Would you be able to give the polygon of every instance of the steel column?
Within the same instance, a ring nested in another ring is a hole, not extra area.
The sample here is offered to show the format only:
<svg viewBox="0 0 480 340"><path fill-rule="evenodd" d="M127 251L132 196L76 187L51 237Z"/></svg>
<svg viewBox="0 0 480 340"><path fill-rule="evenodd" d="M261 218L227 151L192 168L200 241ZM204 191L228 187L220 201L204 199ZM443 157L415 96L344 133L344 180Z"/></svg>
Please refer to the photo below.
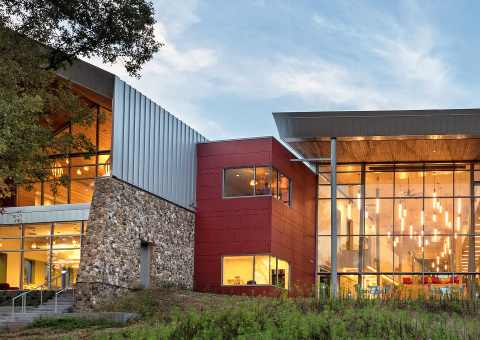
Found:
<svg viewBox="0 0 480 340"><path fill-rule="evenodd" d="M337 161L336 142L336 138L332 136L331 141L331 274L332 282L331 280L332 297L336 297L337 293Z"/></svg>

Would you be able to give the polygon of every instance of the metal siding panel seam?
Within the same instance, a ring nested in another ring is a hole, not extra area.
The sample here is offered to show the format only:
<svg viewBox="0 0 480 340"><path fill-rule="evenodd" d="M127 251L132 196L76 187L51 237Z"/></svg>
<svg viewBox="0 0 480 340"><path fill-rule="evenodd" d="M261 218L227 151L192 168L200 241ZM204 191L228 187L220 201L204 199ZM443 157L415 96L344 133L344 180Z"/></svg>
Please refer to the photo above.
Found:
<svg viewBox="0 0 480 340"><path fill-rule="evenodd" d="M129 85L125 85L125 90L124 94L125 98L124 105L124 110L122 118L123 123L122 126L123 139L122 142L123 147L122 148L122 176L118 178L127 180L128 176L128 167L129 161L128 163L129 147L129 133L130 101L131 97L130 97L132 90Z"/></svg>
<svg viewBox="0 0 480 340"><path fill-rule="evenodd" d="M137 91L133 87L130 96L129 124L128 128L129 130L129 137L128 142L129 146L128 151L128 159L127 157L128 169L127 176L124 177L125 180L130 183L133 183L134 168L135 138L135 114L136 110L135 110L137 99Z"/></svg>
<svg viewBox="0 0 480 340"><path fill-rule="evenodd" d="M157 169L157 188L158 195L163 196L163 178L164 180L163 173L164 155L165 123L165 116L163 108L159 107L159 114L160 122L159 129L158 144L158 148L159 156L157 164L158 168Z"/></svg>
<svg viewBox="0 0 480 340"><path fill-rule="evenodd" d="M149 125L151 113L150 111L151 103L150 99L146 98L145 103L144 129L144 134L143 132L144 138L144 154L143 164L142 179L140 182L143 188L149 192L153 192L152 188L150 188L149 183L150 155L150 123Z"/></svg>
<svg viewBox="0 0 480 340"><path fill-rule="evenodd" d="M170 120L171 118L166 110L162 109L164 117L164 138L162 138L163 142L163 150L162 173L162 187L163 197L167 197L168 187L168 172L164 169L167 169L168 160L169 144L171 134L170 131Z"/></svg>
<svg viewBox="0 0 480 340"><path fill-rule="evenodd" d="M160 119L159 114L159 110L158 106L152 102L153 107L152 110L153 114L152 115L153 120L152 129L152 133L153 137L152 139L151 154L152 160L151 165L151 173L150 180L152 188L154 193L158 195L157 179L158 159L159 154L158 143L159 119Z"/></svg>
<svg viewBox="0 0 480 340"><path fill-rule="evenodd" d="M141 94L140 100L140 104L139 121L140 122L139 129L139 133L137 141L138 143L138 153L137 162L135 168L137 171L135 172L136 184L139 187L144 189L143 177L145 166L145 115L146 97Z"/></svg>
<svg viewBox="0 0 480 340"><path fill-rule="evenodd" d="M171 163L174 169L174 172L172 172L172 181L170 184L170 196L173 202L178 204L178 200L177 198L178 194L176 189L178 185L179 173L178 159L179 141L179 127L180 123L178 118L174 117L174 123L173 127L174 129L173 139L173 143L174 147L172 153L172 161Z"/></svg>
<svg viewBox="0 0 480 340"><path fill-rule="evenodd" d="M135 133L134 144L133 167L134 171L133 176L133 180L132 184L139 186L139 167L140 155L141 149L140 149L141 119L141 115L143 96L137 90L136 97L136 102L134 115L135 117Z"/></svg>
<svg viewBox="0 0 480 340"><path fill-rule="evenodd" d="M185 194L185 181L184 170L185 172L184 163L184 158L186 157L185 152L185 147L184 143L185 135L185 124L182 122L180 122L180 128L179 149L179 165L180 183L181 181L180 188L181 188L179 194L178 201L181 206L184 206L184 202L183 202Z"/></svg>
<svg viewBox="0 0 480 340"><path fill-rule="evenodd" d="M151 114L150 115L150 145L149 168L149 172L148 176L149 182L149 186L155 194L155 186L154 177L155 169L155 165L154 161L156 160L155 153L155 133L156 121L158 120L158 116L156 114L156 107L155 103L151 102L150 109Z"/></svg>
<svg viewBox="0 0 480 340"><path fill-rule="evenodd" d="M123 122L125 99L125 83L115 76L114 89L114 96L112 112L113 146L113 150L111 150L113 160L112 165L112 173L116 176L120 178L122 177L123 147Z"/></svg>
<svg viewBox="0 0 480 340"><path fill-rule="evenodd" d="M166 197L172 197L172 193L170 189L172 180L172 172L173 168L172 161L172 155L174 147L173 140L174 142L174 132L173 125L174 119L172 115L166 110L166 114L168 114L168 129L169 133L168 140L167 157L166 162L164 165L165 172L167 176L165 184L166 185L166 189L165 193Z"/></svg>

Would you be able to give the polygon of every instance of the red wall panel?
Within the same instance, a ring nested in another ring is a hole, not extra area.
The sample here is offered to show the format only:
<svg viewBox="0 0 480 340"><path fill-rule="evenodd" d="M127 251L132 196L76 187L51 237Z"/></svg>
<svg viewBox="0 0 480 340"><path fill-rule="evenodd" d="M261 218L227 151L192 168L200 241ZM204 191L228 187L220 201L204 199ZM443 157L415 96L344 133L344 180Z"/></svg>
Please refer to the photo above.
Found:
<svg viewBox="0 0 480 340"><path fill-rule="evenodd" d="M265 138L219 142L203 143L198 145L197 178L197 214L195 243L195 283L197 291L223 292L229 294L252 294L253 289L256 295L263 294L272 295L279 289L266 286L244 286L240 287L221 286L221 255L232 255L270 253L291 262L291 285L299 283L311 286L315 281L314 259L315 255L315 192L316 180L314 172L300 162L289 162L295 156L273 137ZM292 180L292 208L272 197L222 198L223 169L228 167L254 166L272 164Z"/></svg>

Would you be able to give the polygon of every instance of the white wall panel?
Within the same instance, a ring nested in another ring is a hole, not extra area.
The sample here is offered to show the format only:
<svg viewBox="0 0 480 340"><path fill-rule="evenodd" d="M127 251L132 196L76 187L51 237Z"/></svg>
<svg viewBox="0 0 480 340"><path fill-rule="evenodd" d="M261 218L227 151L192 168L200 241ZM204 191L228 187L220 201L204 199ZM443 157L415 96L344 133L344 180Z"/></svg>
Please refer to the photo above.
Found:
<svg viewBox="0 0 480 340"><path fill-rule="evenodd" d="M204 137L118 78L116 76L113 106L113 159L112 174L116 177L192 211L195 211L194 207L196 194L196 143L207 141Z"/></svg>
<svg viewBox="0 0 480 340"><path fill-rule="evenodd" d="M5 214L0 215L0 224L36 223L45 223L54 221L63 222L71 221L88 220L88 218L90 207L90 203L81 203L77 204L54 205L46 206L39 206L19 207L5 208Z"/></svg>

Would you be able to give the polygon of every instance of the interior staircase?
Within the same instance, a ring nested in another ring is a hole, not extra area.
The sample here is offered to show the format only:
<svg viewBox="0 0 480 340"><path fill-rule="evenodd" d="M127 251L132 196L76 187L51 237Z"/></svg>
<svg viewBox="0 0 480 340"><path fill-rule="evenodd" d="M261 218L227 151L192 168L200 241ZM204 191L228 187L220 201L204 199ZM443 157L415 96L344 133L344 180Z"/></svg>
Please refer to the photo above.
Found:
<svg viewBox="0 0 480 340"><path fill-rule="evenodd" d="M48 300L41 305L34 307L26 306L26 313L20 313L20 307L15 307L17 308L12 319L12 311L0 313L0 329L9 328L18 328L23 327L36 320L47 317L51 317L55 315L55 296ZM70 313L74 312L73 290L66 290L58 295L57 300L57 313Z"/></svg>

